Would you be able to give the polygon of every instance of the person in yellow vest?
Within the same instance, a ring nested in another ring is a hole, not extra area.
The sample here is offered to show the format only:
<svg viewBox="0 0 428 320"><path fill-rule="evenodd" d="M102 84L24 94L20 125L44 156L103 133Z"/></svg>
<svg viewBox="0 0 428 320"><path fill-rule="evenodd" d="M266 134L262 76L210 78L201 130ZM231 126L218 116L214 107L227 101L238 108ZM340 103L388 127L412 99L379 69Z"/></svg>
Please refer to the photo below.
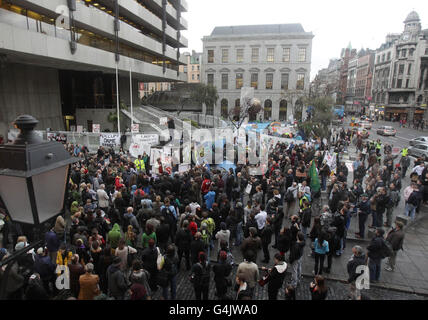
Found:
<svg viewBox="0 0 428 320"><path fill-rule="evenodd" d="M406 147L401 150L401 154L404 158L405 157L408 155L408 148Z"/></svg>
<svg viewBox="0 0 428 320"><path fill-rule="evenodd" d="M145 171L145 165L144 160L143 160L141 155L138 155L138 157L134 162L137 171Z"/></svg>

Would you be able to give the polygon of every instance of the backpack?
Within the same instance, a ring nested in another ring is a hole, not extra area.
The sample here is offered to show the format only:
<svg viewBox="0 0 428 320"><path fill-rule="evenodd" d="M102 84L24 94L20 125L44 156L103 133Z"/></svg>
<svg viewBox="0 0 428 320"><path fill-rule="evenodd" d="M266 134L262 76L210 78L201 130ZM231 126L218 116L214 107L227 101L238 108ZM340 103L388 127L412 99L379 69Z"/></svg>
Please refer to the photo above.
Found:
<svg viewBox="0 0 428 320"><path fill-rule="evenodd" d="M390 242L384 239L382 241L381 255L383 259L389 257L393 254L393 250L392 246Z"/></svg>
<svg viewBox="0 0 428 320"><path fill-rule="evenodd" d="M285 195L285 201L289 203L293 201L294 201L294 196L292 191L290 190L288 190Z"/></svg>
<svg viewBox="0 0 428 320"><path fill-rule="evenodd" d="M205 286L209 285L210 276L210 272L209 267L207 264L205 267L200 263L198 263L202 271L201 276L200 274L199 284Z"/></svg>

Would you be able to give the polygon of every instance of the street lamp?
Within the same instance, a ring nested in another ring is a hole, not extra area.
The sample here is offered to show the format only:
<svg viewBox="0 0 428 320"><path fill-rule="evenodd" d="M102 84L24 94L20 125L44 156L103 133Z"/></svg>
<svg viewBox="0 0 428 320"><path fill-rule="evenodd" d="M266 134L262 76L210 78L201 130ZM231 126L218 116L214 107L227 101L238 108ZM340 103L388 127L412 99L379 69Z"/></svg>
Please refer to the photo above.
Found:
<svg viewBox="0 0 428 320"><path fill-rule="evenodd" d="M78 161L69 154L61 143L52 141L45 141L35 133L34 129L38 122L33 116L23 115L17 118L14 123L21 132L13 143L0 146L0 196L12 221L34 226L33 232L35 240L39 240L40 225L53 217L64 213L66 189L69 177L69 171L71 164ZM8 264L8 268L13 264L8 262L16 260L17 256L21 255L40 243L36 243L21 250L1 262L0 266ZM4 291L4 282L3 280L0 293L2 299Z"/></svg>
<svg viewBox="0 0 428 320"><path fill-rule="evenodd" d="M12 221L33 225L33 238L37 241L0 261L0 267L7 265L0 288L0 299L5 299L9 272L18 258L31 250L43 245L44 240L40 240L40 224L59 214L63 214L65 207L65 198L69 176L69 170L72 163L77 162L77 158L72 158L61 143L52 141L44 141L33 131L38 121L30 115L21 115L15 121L15 126L21 131L13 143L0 146L0 196Z"/></svg>
<svg viewBox="0 0 428 320"><path fill-rule="evenodd" d="M64 201L68 177L69 168L72 163L77 162L77 158L72 158L61 143L52 141L44 141L33 131L38 122L34 117L28 115L18 116L15 122L15 126L20 129L20 133L15 141L11 144L0 146L0 195L13 221L35 225L37 226L64 211Z"/></svg>

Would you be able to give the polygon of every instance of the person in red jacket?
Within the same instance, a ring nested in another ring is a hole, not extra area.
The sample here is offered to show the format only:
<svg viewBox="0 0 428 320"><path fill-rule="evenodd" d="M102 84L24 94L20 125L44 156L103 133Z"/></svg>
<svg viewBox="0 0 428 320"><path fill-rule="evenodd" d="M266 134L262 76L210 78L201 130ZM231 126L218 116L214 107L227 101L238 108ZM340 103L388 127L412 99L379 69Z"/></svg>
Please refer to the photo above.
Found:
<svg viewBox="0 0 428 320"><path fill-rule="evenodd" d="M204 178L203 182L202 183L201 190L203 195L204 195L209 192L210 187L211 185L211 181L208 174Z"/></svg>
<svg viewBox="0 0 428 320"><path fill-rule="evenodd" d="M195 216L192 214L190 217L190 222L188 226L188 228L191 232L193 237L195 235L198 229L197 225L195 221Z"/></svg>

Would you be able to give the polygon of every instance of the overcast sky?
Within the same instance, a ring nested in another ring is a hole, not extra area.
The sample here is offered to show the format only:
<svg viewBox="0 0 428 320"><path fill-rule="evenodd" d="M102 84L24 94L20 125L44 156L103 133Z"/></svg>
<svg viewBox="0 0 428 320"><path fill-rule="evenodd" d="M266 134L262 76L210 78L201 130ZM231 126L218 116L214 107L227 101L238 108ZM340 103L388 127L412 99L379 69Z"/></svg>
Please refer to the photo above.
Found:
<svg viewBox="0 0 428 320"><path fill-rule="evenodd" d="M428 0L408 0L404 1L390 0L361 0L357 1L341 0L261 0L187 0L189 11L182 14L188 22L188 30L183 33L189 41L188 51L194 50L202 52L202 37L210 34L215 26L265 24L301 23L306 32L311 32L315 35L313 42L311 81L316 76L317 71L328 66L329 58L339 58L341 50L351 42L352 47L359 49L364 48L377 49L384 41L387 33L402 33L404 26L403 22L409 13L414 10L420 15L423 30L428 28Z"/></svg>

